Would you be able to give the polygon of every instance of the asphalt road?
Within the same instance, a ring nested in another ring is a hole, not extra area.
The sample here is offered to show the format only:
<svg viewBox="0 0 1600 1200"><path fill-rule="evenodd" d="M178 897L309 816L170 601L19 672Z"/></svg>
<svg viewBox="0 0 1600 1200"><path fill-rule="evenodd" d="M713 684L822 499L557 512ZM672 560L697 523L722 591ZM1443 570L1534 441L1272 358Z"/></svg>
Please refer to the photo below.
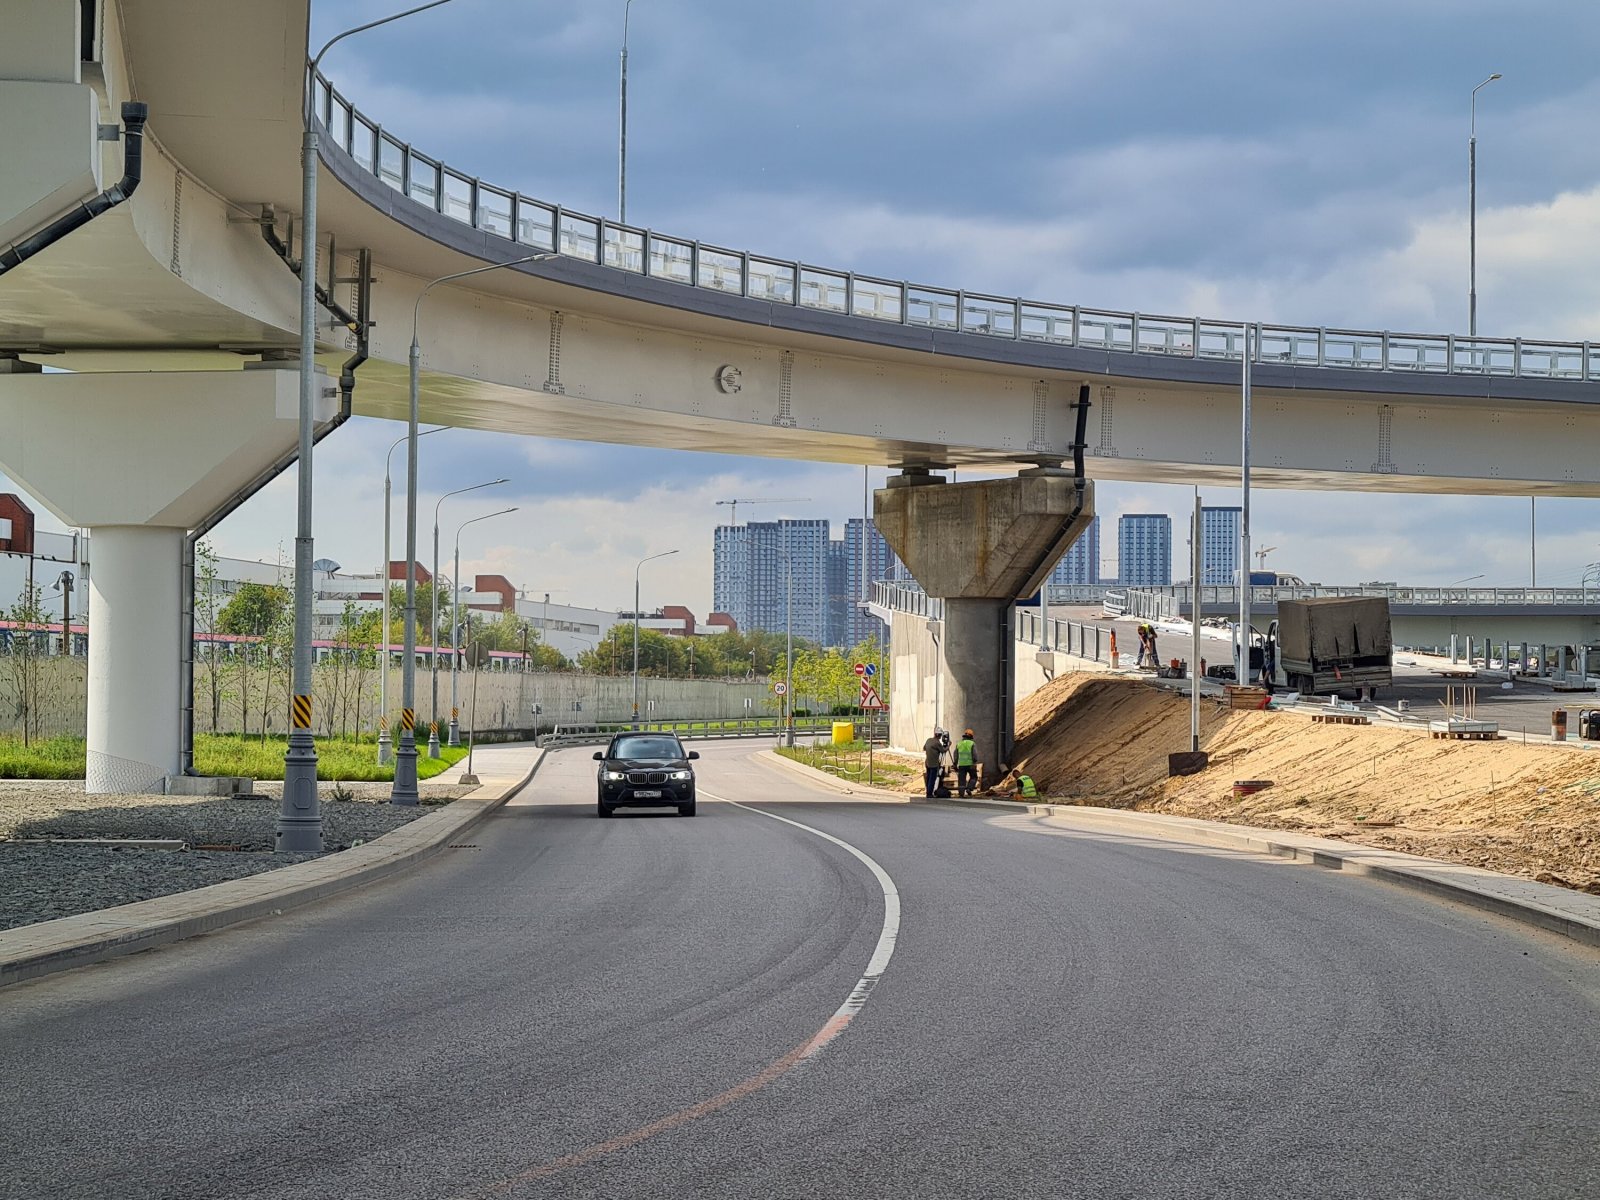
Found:
<svg viewBox="0 0 1600 1200"><path fill-rule="evenodd" d="M751 744L702 744L700 816L593 815L593 764L581 750L551 757L531 788L457 848L408 876L297 914L0 991L0 1195L19 1198L410 1197L1575 1197L1600 1195L1600 953L1375 882L1265 857L1094 833L1027 815L838 798L751 760ZM885 930L886 889L867 864L838 843L711 796L730 797L847 840L892 878L902 914L893 956L852 1022L812 1057L791 1065L856 988Z"/></svg>

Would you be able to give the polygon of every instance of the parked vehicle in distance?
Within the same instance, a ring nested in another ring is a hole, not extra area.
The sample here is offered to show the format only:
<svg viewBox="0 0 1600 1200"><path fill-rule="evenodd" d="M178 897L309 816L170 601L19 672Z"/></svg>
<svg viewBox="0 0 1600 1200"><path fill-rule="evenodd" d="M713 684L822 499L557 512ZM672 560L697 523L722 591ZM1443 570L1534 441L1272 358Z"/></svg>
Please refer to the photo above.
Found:
<svg viewBox="0 0 1600 1200"><path fill-rule="evenodd" d="M594 752L593 758L601 764L597 772L597 815L602 818L610 817L619 807L676 807L680 816L694 817L696 809L695 776L691 761L699 758L697 751L686 751L675 733L631 732L614 736L606 750Z"/></svg>
<svg viewBox="0 0 1600 1200"><path fill-rule="evenodd" d="M1389 608L1387 597L1330 597L1304 600L1279 600L1276 620L1270 623L1267 638L1268 668L1274 683L1309 695L1327 695L1354 690L1360 699L1372 699L1377 688L1391 686L1393 648Z"/></svg>

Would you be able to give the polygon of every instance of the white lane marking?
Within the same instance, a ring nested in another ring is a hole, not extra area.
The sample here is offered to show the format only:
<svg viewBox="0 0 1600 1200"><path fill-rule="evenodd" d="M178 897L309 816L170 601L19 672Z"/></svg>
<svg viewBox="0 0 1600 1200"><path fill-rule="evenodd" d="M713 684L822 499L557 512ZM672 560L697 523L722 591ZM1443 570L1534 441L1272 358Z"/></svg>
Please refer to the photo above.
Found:
<svg viewBox="0 0 1600 1200"><path fill-rule="evenodd" d="M809 825L762 809L707 792L702 792L708 797L801 829L840 847L864 864L873 874L881 888L884 900L884 919L877 943L863 975L820 1034L808 1046L802 1057L809 1058L831 1041L865 1005L872 991L884 973L893 955L900 925L900 896L893 878L870 856L849 842Z"/></svg>

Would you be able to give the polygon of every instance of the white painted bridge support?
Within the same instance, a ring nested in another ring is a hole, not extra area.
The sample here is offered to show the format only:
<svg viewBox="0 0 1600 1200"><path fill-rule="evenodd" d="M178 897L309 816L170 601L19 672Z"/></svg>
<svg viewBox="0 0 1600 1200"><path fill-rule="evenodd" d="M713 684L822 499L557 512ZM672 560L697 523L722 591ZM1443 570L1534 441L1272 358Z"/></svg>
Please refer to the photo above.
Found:
<svg viewBox="0 0 1600 1200"><path fill-rule="evenodd" d="M181 655L180 573L185 530L158 526L99 526L91 528L90 608L92 624L88 645L87 771L84 791L90 794L162 792L166 777L179 774L181 745L180 661Z"/></svg>
<svg viewBox="0 0 1600 1200"><path fill-rule="evenodd" d="M290 362L228 372L0 374L0 468L67 525L89 529L89 647L86 793L161 792L180 768L183 615L181 611L182 551L186 535L294 447L298 436L297 364ZM317 420L331 419L336 405L330 388L318 403Z"/></svg>

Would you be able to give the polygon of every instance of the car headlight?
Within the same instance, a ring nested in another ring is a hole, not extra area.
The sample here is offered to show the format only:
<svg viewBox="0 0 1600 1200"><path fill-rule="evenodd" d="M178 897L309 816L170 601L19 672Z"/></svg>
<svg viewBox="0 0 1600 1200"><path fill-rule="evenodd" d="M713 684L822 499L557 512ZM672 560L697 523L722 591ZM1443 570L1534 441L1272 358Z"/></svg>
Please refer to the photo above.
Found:
<svg viewBox="0 0 1600 1200"><path fill-rule="evenodd" d="M673 780L678 781L686 781L693 778L692 771L685 769L675 770L669 773L669 777Z"/></svg>
<svg viewBox="0 0 1600 1200"><path fill-rule="evenodd" d="M626 772L610 770L602 770L602 777L605 781L616 782L624 781L627 777Z"/></svg>

